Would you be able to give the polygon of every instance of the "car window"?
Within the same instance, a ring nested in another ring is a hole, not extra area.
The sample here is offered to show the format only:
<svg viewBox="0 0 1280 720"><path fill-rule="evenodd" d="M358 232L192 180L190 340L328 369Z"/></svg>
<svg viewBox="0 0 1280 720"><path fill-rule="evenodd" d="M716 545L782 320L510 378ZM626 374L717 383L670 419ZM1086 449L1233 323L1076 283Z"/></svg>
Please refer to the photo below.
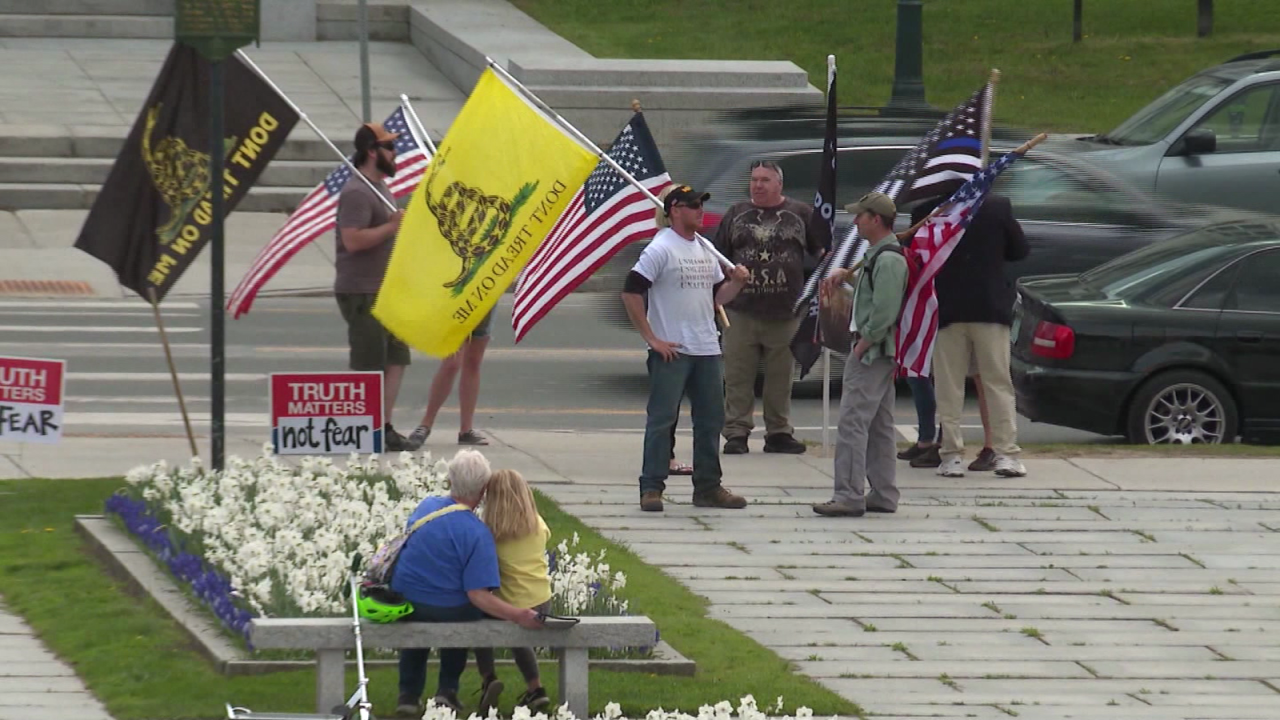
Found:
<svg viewBox="0 0 1280 720"><path fill-rule="evenodd" d="M1270 251L1250 256L1244 260L1225 309L1252 312L1280 313L1280 282L1276 282L1280 275L1280 251Z"/></svg>
<svg viewBox="0 0 1280 720"><path fill-rule="evenodd" d="M1125 203L1126 197L1101 186L1093 186L1058 167L1026 157L1011 166L994 182L993 191L1005 195L1010 199L1016 216L1021 220L1068 222L1119 223L1132 222L1132 213Z"/></svg>
<svg viewBox="0 0 1280 720"><path fill-rule="evenodd" d="M1270 150L1280 135L1280 118L1274 110L1277 91L1280 85L1270 84L1250 88L1237 94L1213 111L1193 128L1211 130L1216 137L1216 154Z"/></svg>
<svg viewBox="0 0 1280 720"><path fill-rule="evenodd" d="M841 207L873 189L906 153L907 149L867 148L839 148L837 160L837 197ZM815 197L822 164L822 152L817 150L781 155L775 158L784 173L784 194L793 199L811 201ZM740 182L742 196L745 198L749 176L744 176Z"/></svg>
<svg viewBox="0 0 1280 720"><path fill-rule="evenodd" d="M1234 282L1241 263L1237 262L1207 280L1204 284L1194 289L1194 293L1178 306L1182 308L1204 310L1222 310ZM1203 278L1197 278L1197 282L1203 281ZM1183 288L1184 294L1187 289Z"/></svg>
<svg viewBox="0 0 1280 720"><path fill-rule="evenodd" d="M1109 298L1136 301L1161 292L1172 284L1179 283L1189 275L1200 273L1207 267L1219 266L1236 253L1235 240L1239 238L1276 237L1280 234L1280 227L1273 223L1242 223L1204 228L1178 237L1150 244L1143 248L1119 257L1084 273L1080 277L1081 282L1106 294Z"/></svg>
<svg viewBox="0 0 1280 720"><path fill-rule="evenodd" d="M1232 83L1228 79L1208 75L1193 77L1173 88L1137 113L1114 130L1098 138L1119 145L1147 145L1163 139L1197 110Z"/></svg>

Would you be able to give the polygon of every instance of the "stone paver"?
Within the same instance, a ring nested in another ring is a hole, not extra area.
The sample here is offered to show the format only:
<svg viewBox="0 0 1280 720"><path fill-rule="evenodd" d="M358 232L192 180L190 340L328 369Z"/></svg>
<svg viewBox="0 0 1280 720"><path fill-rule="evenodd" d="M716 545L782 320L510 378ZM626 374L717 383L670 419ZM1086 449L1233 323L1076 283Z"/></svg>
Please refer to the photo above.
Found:
<svg viewBox="0 0 1280 720"><path fill-rule="evenodd" d="M705 510L689 507L689 483L684 478L670 480L667 510L661 517L638 512L634 472L618 470L618 457L640 459L639 437L598 435L550 445L536 433L501 432L491 457L519 448L540 462L527 476L569 511L709 599L709 612L795 663L797 669L876 714L889 717L1152 718L1268 718L1280 716L1280 603L1280 488L1262 479L1275 473L1269 461L1197 462L1191 470L1159 461L1029 461L1029 478L997 481L988 474L944 482L929 472L900 467L903 503L896 515L833 520L814 516L807 505L830 495L830 461L819 458L725 457L726 484L754 500L744 512ZM1206 472L1224 492L1202 491Z"/></svg>
<svg viewBox="0 0 1280 720"><path fill-rule="evenodd" d="M28 625L9 610L0 597L0 720L111 720L105 708L87 689L71 668L45 648Z"/></svg>

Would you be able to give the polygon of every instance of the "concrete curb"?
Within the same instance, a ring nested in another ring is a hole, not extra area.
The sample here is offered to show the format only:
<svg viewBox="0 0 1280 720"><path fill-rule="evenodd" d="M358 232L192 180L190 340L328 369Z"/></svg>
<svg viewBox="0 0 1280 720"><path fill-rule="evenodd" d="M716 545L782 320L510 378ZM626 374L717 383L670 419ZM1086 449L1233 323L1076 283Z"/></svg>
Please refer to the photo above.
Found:
<svg viewBox="0 0 1280 720"><path fill-rule="evenodd" d="M204 610L196 606L168 575L124 532L103 515L76 515L75 530L86 539L93 554L102 561L111 574L124 582L130 591L149 595L179 624L201 653L223 674L233 676L315 668L315 661L271 661L254 659L251 654L234 644ZM653 659L593 659L588 662L593 669L675 676L692 676L696 674L696 663L686 658L663 640L655 646ZM366 661L368 667L394 667L398 662L387 660ZM499 664L512 664L511 660L500 660Z"/></svg>

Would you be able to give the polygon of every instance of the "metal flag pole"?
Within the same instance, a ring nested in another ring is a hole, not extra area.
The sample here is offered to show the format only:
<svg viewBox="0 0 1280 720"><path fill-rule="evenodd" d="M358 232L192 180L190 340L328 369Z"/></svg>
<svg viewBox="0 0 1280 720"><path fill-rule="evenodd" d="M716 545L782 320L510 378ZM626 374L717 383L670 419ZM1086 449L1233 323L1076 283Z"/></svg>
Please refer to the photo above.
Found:
<svg viewBox="0 0 1280 720"><path fill-rule="evenodd" d="M224 138L225 60L215 59L210 62L210 81L211 115L210 184L212 212L210 293L211 297L211 466L215 472L223 470L225 459L225 319L224 277L225 239L224 196L224 168L226 151Z"/></svg>
<svg viewBox="0 0 1280 720"><path fill-rule="evenodd" d="M150 302L153 308L155 320L174 388L183 422L190 445L193 459L199 456L198 450L181 386L178 373L174 362L162 317L156 291L153 286L148 289Z"/></svg>
<svg viewBox="0 0 1280 720"><path fill-rule="evenodd" d="M431 139L424 126L412 106L407 95L401 94L400 98L402 108L410 120L411 125L416 128L416 133L419 139L427 148L429 155L429 159L434 157L437 152L437 148Z"/></svg>
<svg viewBox="0 0 1280 720"><path fill-rule="evenodd" d="M359 52L361 79L362 103L362 112L363 122L367 123L371 122L371 90L370 83L369 50L368 0L359 0L358 9Z"/></svg>
<svg viewBox="0 0 1280 720"><path fill-rule="evenodd" d="M317 134L351 171L355 177L359 177L383 202L386 207L393 212L399 210L395 203L389 200L373 185L372 181L357 169L348 156L341 151L320 129L298 105L290 98L241 50L237 50L235 55L253 71Z"/></svg>
<svg viewBox="0 0 1280 720"><path fill-rule="evenodd" d="M830 379L831 351L825 345L822 350L823 364L823 418L822 437L823 457L829 456L830 422ZM835 55L828 55L827 62L828 75L827 94L830 96L836 70ZM828 107L832 107L830 97L828 97ZM830 200L834 208L835 197Z"/></svg>
<svg viewBox="0 0 1280 720"><path fill-rule="evenodd" d="M627 181L658 207L662 207L663 203L649 190L575 127L569 123L553 109L524 86L507 71L490 58L486 57L488 66L514 86L540 109L551 116L559 125ZM695 233L695 237L702 242L708 251L726 268L733 268L734 264L721 253L701 234Z"/></svg>

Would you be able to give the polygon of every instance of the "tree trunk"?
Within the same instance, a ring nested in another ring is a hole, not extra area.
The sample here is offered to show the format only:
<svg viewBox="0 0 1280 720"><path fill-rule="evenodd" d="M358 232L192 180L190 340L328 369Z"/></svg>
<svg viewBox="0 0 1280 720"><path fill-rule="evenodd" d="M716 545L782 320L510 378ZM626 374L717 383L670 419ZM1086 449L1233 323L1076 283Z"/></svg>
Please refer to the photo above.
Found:
<svg viewBox="0 0 1280 720"><path fill-rule="evenodd" d="M1213 0L1198 0L1197 34L1200 38L1211 36L1213 27Z"/></svg>
<svg viewBox="0 0 1280 720"><path fill-rule="evenodd" d="M1073 42L1081 42L1083 35L1082 8L1083 0L1074 0L1073 7Z"/></svg>

